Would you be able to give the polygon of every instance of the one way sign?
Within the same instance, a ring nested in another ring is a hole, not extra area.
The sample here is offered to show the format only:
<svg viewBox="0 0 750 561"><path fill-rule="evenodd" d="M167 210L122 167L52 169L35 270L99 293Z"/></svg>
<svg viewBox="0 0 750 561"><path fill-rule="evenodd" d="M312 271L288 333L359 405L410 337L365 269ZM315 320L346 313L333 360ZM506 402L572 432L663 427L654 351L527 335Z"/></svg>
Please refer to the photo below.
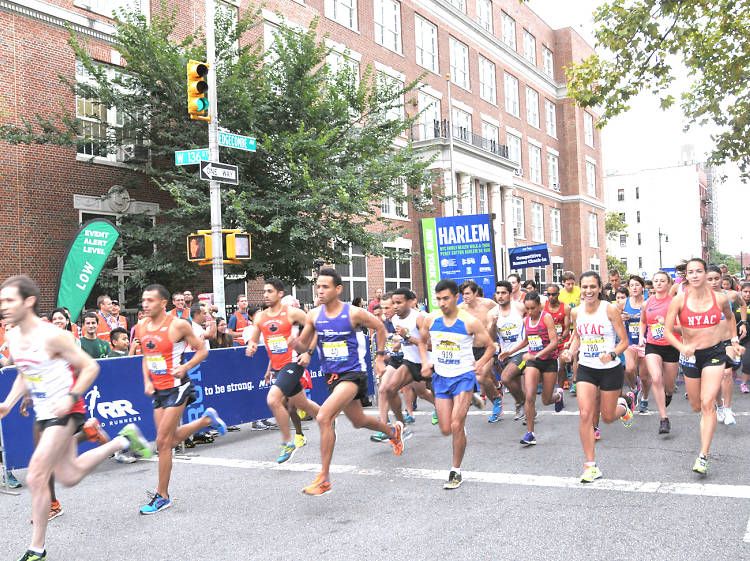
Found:
<svg viewBox="0 0 750 561"><path fill-rule="evenodd" d="M238 170L237 166L221 163L202 160L200 162L200 178L205 180L237 185L238 183Z"/></svg>

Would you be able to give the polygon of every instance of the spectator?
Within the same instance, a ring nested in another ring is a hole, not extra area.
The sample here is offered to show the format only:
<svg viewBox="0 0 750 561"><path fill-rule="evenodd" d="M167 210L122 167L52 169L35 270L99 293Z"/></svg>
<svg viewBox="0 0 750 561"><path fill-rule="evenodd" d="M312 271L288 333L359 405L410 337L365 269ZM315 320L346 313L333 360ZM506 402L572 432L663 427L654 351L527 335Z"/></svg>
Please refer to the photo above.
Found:
<svg viewBox="0 0 750 561"><path fill-rule="evenodd" d="M54 325L64 330L70 331L72 334L72 325L68 314L65 308L59 307L54 309L50 312L48 316L48 320Z"/></svg>
<svg viewBox="0 0 750 561"><path fill-rule="evenodd" d="M205 307L198 303L192 305L190 312L192 320L193 331L200 340L203 341L207 349L211 348L210 343L210 339L215 338L216 334L216 323L210 315Z"/></svg>
<svg viewBox="0 0 750 561"><path fill-rule="evenodd" d="M127 330L127 319L123 316L120 315L120 305L118 300L111 300L111 315L117 326Z"/></svg>
<svg viewBox="0 0 750 561"><path fill-rule="evenodd" d="M719 265L719 267L721 271L722 276L730 274L728 272L728 266L725 264L723 263Z"/></svg>
<svg viewBox="0 0 750 561"><path fill-rule="evenodd" d="M119 357L128 356L129 352L129 339L127 330L121 326L112 330L110 334L110 338L111 350L109 354L110 357Z"/></svg>
<svg viewBox="0 0 750 561"><path fill-rule="evenodd" d="M227 332L227 323L225 319L218 316L215 321L216 323L216 332L215 337L209 339L210 349L220 348L227 348L235 346L232 336Z"/></svg>
<svg viewBox="0 0 750 561"><path fill-rule="evenodd" d="M168 313L176 317L190 321L189 310L185 308L185 302L184 293L173 293L172 297L172 301L174 308Z"/></svg>
<svg viewBox="0 0 750 561"><path fill-rule="evenodd" d="M523 282L522 287L527 293L534 292L538 292L537 285L535 281L531 279L529 279ZM543 294L539 294L540 298L540 301L543 305L547 301L547 297Z"/></svg>
<svg viewBox="0 0 750 561"><path fill-rule="evenodd" d="M608 294L605 298L607 300L614 303L617 290L621 285L621 276L618 270L610 270L609 273L609 284L611 285L610 290Z"/></svg>
<svg viewBox="0 0 750 561"><path fill-rule="evenodd" d="M376 304L380 304L381 302L383 291L381 288L379 288L375 290L375 294L374 298L370 301L367 307L368 311L372 314L373 309Z"/></svg>
<svg viewBox="0 0 750 561"><path fill-rule="evenodd" d="M111 349L109 342L97 337L99 325L99 316L94 312L87 312L83 317L83 332L80 340L82 349L94 359L105 358L109 356ZM107 339L109 339L110 332L107 332Z"/></svg>
<svg viewBox="0 0 750 561"><path fill-rule="evenodd" d="M352 300L352 304L353 306L363 308L364 306L364 301L362 297L358 296ZM369 307L368 312L369 310L372 314L372 309L374 309L374 305L372 306ZM380 305L378 304L380 303L374 300L372 301L377 303L375 305Z"/></svg>
<svg viewBox="0 0 750 561"><path fill-rule="evenodd" d="M185 302L185 307L190 313L190 317L192 321L192 316L193 296L191 290L187 290L183 292L183 294Z"/></svg>
<svg viewBox="0 0 750 561"><path fill-rule="evenodd" d="M97 306L99 310L95 315L97 319L97 327L95 337L109 343L109 335L111 330L119 326L117 322L112 316L112 300L108 295L104 294L97 297Z"/></svg>
<svg viewBox="0 0 750 561"><path fill-rule="evenodd" d="M142 351L140 347L140 340L135 337L135 325L132 326L130 333L130 346L129 355L141 355ZM138 306L136 326L145 316L145 313L142 306Z"/></svg>
<svg viewBox="0 0 750 561"><path fill-rule="evenodd" d="M245 294L240 294L237 299L237 305L238 309L229 319L227 326L227 331L239 346L245 346L245 341L242 335L243 330L250 325L250 321L251 317L248 313L248 300Z"/></svg>
<svg viewBox="0 0 750 561"><path fill-rule="evenodd" d="M744 273L745 281L750 281L750 266L745 266L744 269Z"/></svg>

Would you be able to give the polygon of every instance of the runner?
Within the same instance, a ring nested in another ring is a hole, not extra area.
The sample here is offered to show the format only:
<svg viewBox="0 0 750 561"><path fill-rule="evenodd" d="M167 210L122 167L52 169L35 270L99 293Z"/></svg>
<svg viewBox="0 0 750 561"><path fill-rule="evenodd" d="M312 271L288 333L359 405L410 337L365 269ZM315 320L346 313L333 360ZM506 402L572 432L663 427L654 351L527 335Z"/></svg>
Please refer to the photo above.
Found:
<svg viewBox="0 0 750 561"><path fill-rule="evenodd" d="M520 277L517 273L512 273L508 275L507 280L511 285L512 288L511 293L511 300L523 304L523 300L525 295L524 291L521 290L521 282Z"/></svg>
<svg viewBox="0 0 750 561"><path fill-rule="evenodd" d="M171 501L168 490L172 466L172 448L199 430L211 427L226 435L226 425L212 407L207 408L203 417L179 426L185 407L195 400L195 390L188 373L208 356L208 351L195 334L189 322L165 312L170 293L162 285L152 284L144 288L142 301L145 317L137 325L135 336L140 340L143 354L142 366L145 394L153 398L154 410L154 420L157 432L156 445L159 454L157 492L149 503L140 508L140 514L151 515L170 507ZM183 363L186 346L196 349L194 356L187 362Z"/></svg>
<svg viewBox="0 0 750 561"><path fill-rule="evenodd" d="M492 360L494 346L485 328L477 319L458 307L458 285L452 279L443 279L435 285L435 296L441 312L429 315L422 324L419 350L421 357L423 376L431 376L440 429L444 436L452 435L453 447L453 461L447 482L443 485L443 489L456 489L462 484L461 465L466 447L465 419L477 384L475 371L479 370ZM481 347L485 349L483 354L478 360L474 360L473 347ZM427 350L430 345L432 349L432 358L428 357Z"/></svg>
<svg viewBox="0 0 750 561"><path fill-rule="evenodd" d="M558 337L558 354L561 353L570 335L570 307L559 300L560 288L557 284L551 283L547 288L546 293L548 298L544 305L544 310L552 316ZM565 390L569 388L569 384L564 361L559 361L558 374L558 385Z"/></svg>
<svg viewBox="0 0 750 561"><path fill-rule="evenodd" d="M742 365L742 380L740 388L742 393L745 394L750 393L750 389L748 386L748 382L750 382L750 352L746 352L743 354ZM750 282L743 282L741 285L741 295L745 301L746 305L750 305ZM741 345L747 347L748 343L750 343L750 329L744 339L739 340ZM749 271L746 267L745 272Z"/></svg>
<svg viewBox="0 0 750 561"><path fill-rule="evenodd" d="M572 320L574 331L570 346L564 353L568 361L578 352L578 403L580 411L579 433L586 460L580 481L584 483L592 482L603 476L595 461L595 437L592 429L595 413L599 410L603 421L609 424L620 418L626 427L631 427L633 415L632 411L634 396L631 391L622 398L624 369L617 357L628 345L627 333L620 313L617 306L601 299L602 285L600 276L594 271L584 272L579 280L583 305L572 311ZM620 341L615 344L616 336Z"/></svg>
<svg viewBox="0 0 750 561"><path fill-rule="evenodd" d="M653 275L654 288L650 297L646 302L641 311L639 334L639 344L645 343L645 359L649 381L660 415L659 434L668 434L671 429L671 424L666 412L666 407L670 404L675 387L676 378L678 371L679 352L664 337L665 320L672 298L669 294L671 278L665 271L659 271ZM642 385L646 385L642 377ZM648 402L646 398L646 408Z"/></svg>
<svg viewBox="0 0 750 561"><path fill-rule="evenodd" d="M496 302L491 299L478 296L480 288L474 280L466 280L459 285L459 289L464 301L458 306L477 319L485 327L488 323L488 314L498 307ZM492 369L493 361L489 361L481 368L476 371L478 382L485 395L494 405L489 420L491 422L498 422L503 409L503 397L502 392L497 389L498 381ZM479 360L486 349L476 346L473 350L475 360ZM478 395L471 402L480 409L485 405Z"/></svg>
<svg viewBox="0 0 750 561"><path fill-rule="evenodd" d="M45 539L51 500L49 481L53 473L65 486L73 486L116 451L131 447L149 458L151 450L135 425L130 424L123 428L115 439L76 457L75 435L85 423L85 406L81 397L97 377L99 365L77 346L72 336L49 323L41 321L37 314L39 287L27 276L15 276L7 279L0 288L0 305L4 318L16 327L7 333L11 361L18 367L18 375L9 393L0 406L0 418L6 416L18 401L28 392L32 397L36 424L42 434L30 460L26 481L32 495L32 520L33 524L31 544L19 561L46 561Z"/></svg>
<svg viewBox="0 0 750 561"><path fill-rule="evenodd" d="M624 352L626 361L625 370L625 381L636 396L638 392L638 381L640 374L641 359L645 358L645 345L640 337L641 319L641 312L644 301L645 282L640 276L630 275L628 282L628 291L630 295L627 299L621 315L627 332L629 345ZM614 277L610 273L610 282ZM670 385L670 400L672 390ZM619 272L617 278L619 285ZM613 296L611 301L616 300Z"/></svg>
<svg viewBox="0 0 750 561"><path fill-rule="evenodd" d="M700 431L701 435L701 449L692 470L705 475L707 471L709 450L717 420L715 402L719 393L726 360L726 348L723 342L725 329L721 319L722 313L727 317L732 313L727 296L713 291L707 283L707 266L702 259L694 258L687 262L686 277L690 287L687 291L674 297L669 306L664 328L666 341L680 351L686 388L691 405L696 412L701 411ZM739 345L735 324L730 321L731 343L736 354L743 354L744 348ZM682 342L675 335L673 327L678 317L682 332Z"/></svg>
<svg viewBox="0 0 750 561"><path fill-rule="evenodd" d="M571 271L565 271L561 278L563 286L560 292L559 300L572 310L576 307L580 305L581 299L581 293L580 289L576 284L576 279L575 274ZM571 395L576 395L576 375L578 356L574 352L572 361L569 366L571 378L571 384L570 391ZM573 327L571 321L571 331Z"/></svg>
<svg viewBox="0 0 750 561"><path fill-rule="evenodd" d="M319 306L308 312L303 330L292 346L300 353L307 351L316 331L318 336L318 349L321 360L321 370L325 376L330 395L320 408L317 418L320 431L322 468L313 483L303 489L306 495L323 495L331 490L330 465L336 439L334 422L342 410L356 428L366 428L391 434L395 455L400 456L404 450L403 423L397 422L391 427L373 416L365 414L360 399L367 396L367 377L364 359L366 347L357 335L362 326L374 331L377 344L374 370L377 376L382 376L385 368L385 329L382 323L365 309L341 302L340 298L343 288L340 274L334 268L321 268L318 273L316 288Z"/></svg>
<svg viewBox="0 0 750 561"><path fill-rule="evenodd" d="M318 417L319 406L308 399L302 388L300 380L315 351L315 339L306 352L298 356L289 345L294 325L304 325L306 321L306 314L298 308L282 305L281 301L284 294L284 283L278 278L268 278L264 284L263 298L267 308L254 316L246 351L246 356L252 356L257 352L259 337L262 332L268 354L271 368L268 378L276 377L275 385L269 389L267 403L275 418L282 435L281 451L277 459L278 464L291 459L297 449L296 442L306 441L300 430L292 441L289 425L290 411L303 410L312 417Z"/></svg>
<svg viewBox="0 0 750 561"><path fill-rule="evenodd" d="M495 299L499 306L488 314L487 325L490 336L493 341L498 340L500 351L498 356L501 372L501 381L515 399L515 420L521 419L523 415L523 406L525 399L521 376L526 363L523 358L524 353L528 350L528 345L518 345L524 340L524 317L526 310L520 303L511 301L511 284L507 281L499 281L496 285Z"/></svg>
<svg viewBox="0 0 750 561"><path fill-rule="evenodd" d="M525 295L524 302L527 313L524 322L525 336L517 347L524 347L528 345L528 350L523 356L526 366L524 373L525 415L528 430L519 443L527 446L536 445L535 425L537 388L541 377L542 385L541 399L544 405L555 404L555 412L560 412L564 406L562 387L555 390L558 368L558 339L556 329L551 315L543 310L537 293L533 292Z"/></svg>

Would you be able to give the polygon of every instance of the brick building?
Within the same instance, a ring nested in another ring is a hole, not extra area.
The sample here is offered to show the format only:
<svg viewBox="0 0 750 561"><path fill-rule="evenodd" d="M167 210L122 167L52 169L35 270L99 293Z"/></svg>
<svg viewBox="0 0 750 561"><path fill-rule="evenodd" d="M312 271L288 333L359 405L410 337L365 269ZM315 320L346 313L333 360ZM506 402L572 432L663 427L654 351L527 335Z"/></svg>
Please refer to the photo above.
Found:
<svg viewBox="0 0 750 561"><path fill-rule="evenodd" d="M396 143L414 142L428 157L436 155L433 166L440 176L436 187L457 197L436 209L441 216L489 212L493 217L498 274L508 274L507 248L547 242L553 264L521 273L549 283L565 270L580 271L605 265L604 205L600 132L593 126L597 115L576 107L566 96L564 66L587 56L593 51L573 29L553 30L530 9L514 0L419 0L269 0L263 9L264 25L246 39L270 42L280 21L303 26L319 15L319 30L332 49L329 61L334 68L346 63L362 71L371 64L381 79L404 83L420 78L420 88L404 100L405 112L422 112L418 124ZM0 221L5 232L0 259L1 276L25 272L42 281L45 304L50 304L64 247L80 222L95 214L126 220L129 213L155 213L170 202L164 194L149 188L127 168L127 161L148 156L139 145L126 145L115 154L98 155L95 144L76 150L49 147L5 146L0 169L0 188L3 194ZM12 90L4 95L2 121L13 122L60 103L83 114L87 100L77 100L56 78L85 79L66 43L66 24L86 36L97 59L116 68L121 58L108 42L113 30L107 14L123 2L100 0L0 0L0 62L14 80ZM412 286L421 296L424 282L419 247L419 213L383 200L380 211L408 231L392 245L403 252L403 260L363 256L350 247L351 265L340 266L348 297L371 295L377 287ZM171 0L179 6L180 32L189 32L203 24L203 2ZM155 1L137 0L145 14L160 7ZM115 186L127 186L128 198L114 198ZM116 128L119 116L105 109L107 120ZM241 11L250 5L244 0L226 4ZM127 263L120 262L114 274L128 275ZM296 290L301 300L309 301L310 288ZM137 295L119 294L120 298L132 304ZM228 304L236 290L227 290Z"/></svg>

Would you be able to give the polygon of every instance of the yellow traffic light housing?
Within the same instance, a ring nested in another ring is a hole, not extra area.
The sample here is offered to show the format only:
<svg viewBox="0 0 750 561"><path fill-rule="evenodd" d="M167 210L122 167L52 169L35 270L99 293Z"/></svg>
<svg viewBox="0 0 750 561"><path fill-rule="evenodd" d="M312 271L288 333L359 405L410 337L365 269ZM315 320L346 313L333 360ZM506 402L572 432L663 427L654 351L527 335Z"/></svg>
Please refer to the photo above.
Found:
<svg viewBox="0 0 750 561"><path fill-rule="evenodd" d="M191 234L187 236L187 257L189 262L195 262L210 261L212 258L212 242L210 232L207 234L203 233Z"/></svg>
<svg viewBox="0 0 750 561"><path fill-rule="evenodd" d="M236 229L227 229L222 231L223 264L240 264L242 260L251 260L251 237L249 233ZM212 235L211 230L201 230L187 236L187 256L189 262L196 262L200 265L211 265L213 256L212 245Z"/></svg>
<svg viewBox="0 0 750 561"><path fill-rule="evenodd" d="M209 103L207 94L209 86L207 80L209 69L208 63L191 60L187 63L187 79L188 113L191 119L210 121L208 114Z"/></svg>
<svg viewBox="0 0 750 561"><path fill-rule="evenodd" d="M229 231L223 231L226 251L224 256L228 259L233 260L247 260L251 259L251 238L249 233L231 230Z"/></svg>

